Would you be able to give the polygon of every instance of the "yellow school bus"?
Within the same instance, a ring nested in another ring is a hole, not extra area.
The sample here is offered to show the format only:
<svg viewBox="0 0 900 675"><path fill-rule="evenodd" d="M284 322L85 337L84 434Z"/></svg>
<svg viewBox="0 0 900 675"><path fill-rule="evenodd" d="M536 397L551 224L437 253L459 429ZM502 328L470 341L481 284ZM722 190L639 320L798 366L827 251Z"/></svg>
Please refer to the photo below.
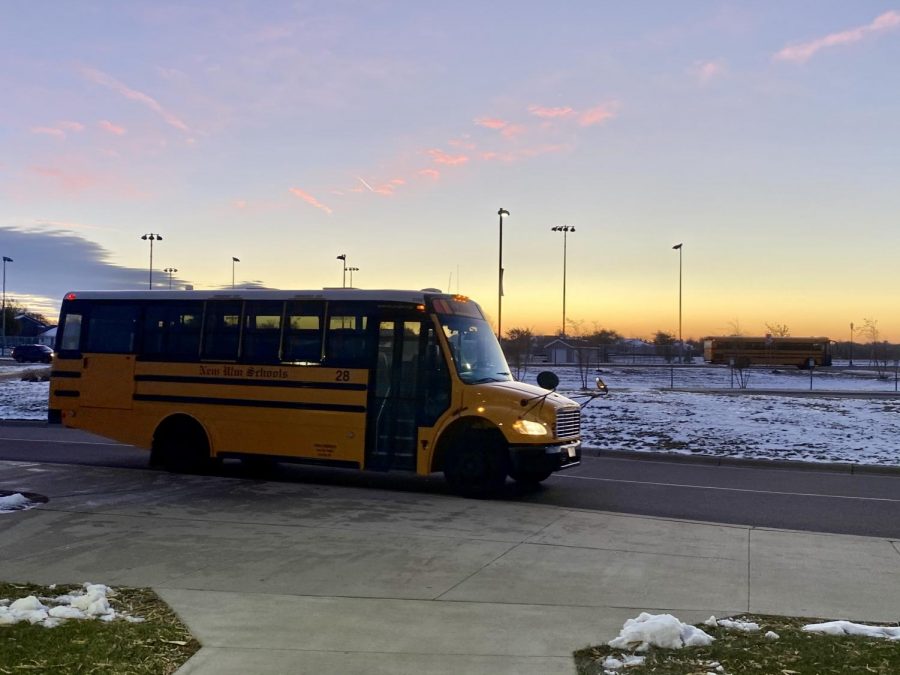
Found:
<svg viewBox="0 0 900 675"><path fill-rule="evenodd" d="M751 337L737 336L704 338L704 361L715 364L729 364L743 367L753 365L787 365L805 369L811 367L828 366L832 365L831 342L828 337L776 337L769 335L763 337Z"/></svg>
<svg viewBox="0 0 900 675"><path fill-rule="evenodd" d="M490 492L507 478L537 484L556 471L580 463L580 406L557 393L513 380L497 340L477 303L463 296L426 291L327 289L320 291L208 291L68 292L62 303L50 389L49 420L150 450L150 461L174 471L201 471L220 458L301 462L363 470L397 470L426 474L442 471L451 485L460 492Z"/></svg>

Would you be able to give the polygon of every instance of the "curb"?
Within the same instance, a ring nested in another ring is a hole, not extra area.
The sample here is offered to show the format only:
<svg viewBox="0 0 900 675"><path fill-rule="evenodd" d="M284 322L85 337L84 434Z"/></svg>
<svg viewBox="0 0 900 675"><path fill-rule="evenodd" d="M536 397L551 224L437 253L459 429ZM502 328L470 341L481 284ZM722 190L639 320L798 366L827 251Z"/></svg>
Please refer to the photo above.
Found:
<svg viewBox="0 0 900 675"><path fill-rule="evenodd" d="M45 420L31 419L6 419L0 418L0 426L23 427L44 427L48 426L48 422Z"/></svg>
<svg viewBox="0 0 900 675"><path fill-rule="evenodd" d="M590 452L593 457L606 458L709 465L713 466L762 468L870 475L900 475L900 466L863 464L844 462L821 463L796 460L779 460L725 457L710 455L687 455L671 453L646 451L608 450L592 447L583 447L582 452Z"/></svg>

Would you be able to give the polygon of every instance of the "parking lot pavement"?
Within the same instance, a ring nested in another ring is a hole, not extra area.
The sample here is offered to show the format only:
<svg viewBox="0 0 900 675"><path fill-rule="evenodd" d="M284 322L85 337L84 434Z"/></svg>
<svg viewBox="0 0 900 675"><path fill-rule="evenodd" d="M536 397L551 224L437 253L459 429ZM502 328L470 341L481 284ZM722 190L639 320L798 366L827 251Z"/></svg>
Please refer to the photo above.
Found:
<svg viewBox="0 0 900 675"><path fill-rule="evenodd" d="M686 622L749 610L851 619L894 620L900 597L900 556L896 543L885 539L801 533L623 515L507 501L475 501L441 495L344 486L270 482L243 478L180 476L145 470L0 461L0 488L45 494L50 501L31 510L0 515L3 538L0 578L13 582L62 583L91 582L154 587L179 614L204 646L180 673L572 673L571 651L615 636L624 621L642 611L670 611Z"/></svg>

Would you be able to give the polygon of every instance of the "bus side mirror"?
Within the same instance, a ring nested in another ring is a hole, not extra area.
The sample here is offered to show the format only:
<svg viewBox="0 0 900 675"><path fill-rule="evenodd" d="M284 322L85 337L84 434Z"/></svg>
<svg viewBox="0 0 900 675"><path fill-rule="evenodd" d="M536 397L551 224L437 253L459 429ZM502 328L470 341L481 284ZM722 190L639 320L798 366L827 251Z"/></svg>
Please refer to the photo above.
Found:
<svg viewBox="0 0 900 675"><path fill-rule="evenodd" d="M560 381L557 375L550 371L543 371L537 375L537 383L541 388L553 391L558 387Z"/></svg>
<svg viewBox="0 0 900 675"><path fill-rule="evenodd" d="M608 394L608 387L600 377L596 377L596 386L600 393L604 394Z"/></svg>

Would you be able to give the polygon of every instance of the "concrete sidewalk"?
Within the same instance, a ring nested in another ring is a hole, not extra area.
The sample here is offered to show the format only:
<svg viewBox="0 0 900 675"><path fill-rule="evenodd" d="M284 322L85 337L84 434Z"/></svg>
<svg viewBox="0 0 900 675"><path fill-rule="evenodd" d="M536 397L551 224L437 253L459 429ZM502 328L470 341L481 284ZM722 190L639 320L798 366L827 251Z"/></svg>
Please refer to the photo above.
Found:
<svg viewBox="0 0 900 675"><path fill-rule="evenodd" d="M625 620L642 611L668 611L688 622L745 611L893 622L900 602L900 544L885 539L789 532L593 512L514 502L466 500L428 491L412 492L215 477L175 476L156 472L81 466L0 462L0 489L39 492L51 500L40 508L1 516L0 578L11 582L64 583L91 582L154 587L185 621L204 647L179 672L183 674L292 673L573 673L572 650L615 637Z"/></svg>

